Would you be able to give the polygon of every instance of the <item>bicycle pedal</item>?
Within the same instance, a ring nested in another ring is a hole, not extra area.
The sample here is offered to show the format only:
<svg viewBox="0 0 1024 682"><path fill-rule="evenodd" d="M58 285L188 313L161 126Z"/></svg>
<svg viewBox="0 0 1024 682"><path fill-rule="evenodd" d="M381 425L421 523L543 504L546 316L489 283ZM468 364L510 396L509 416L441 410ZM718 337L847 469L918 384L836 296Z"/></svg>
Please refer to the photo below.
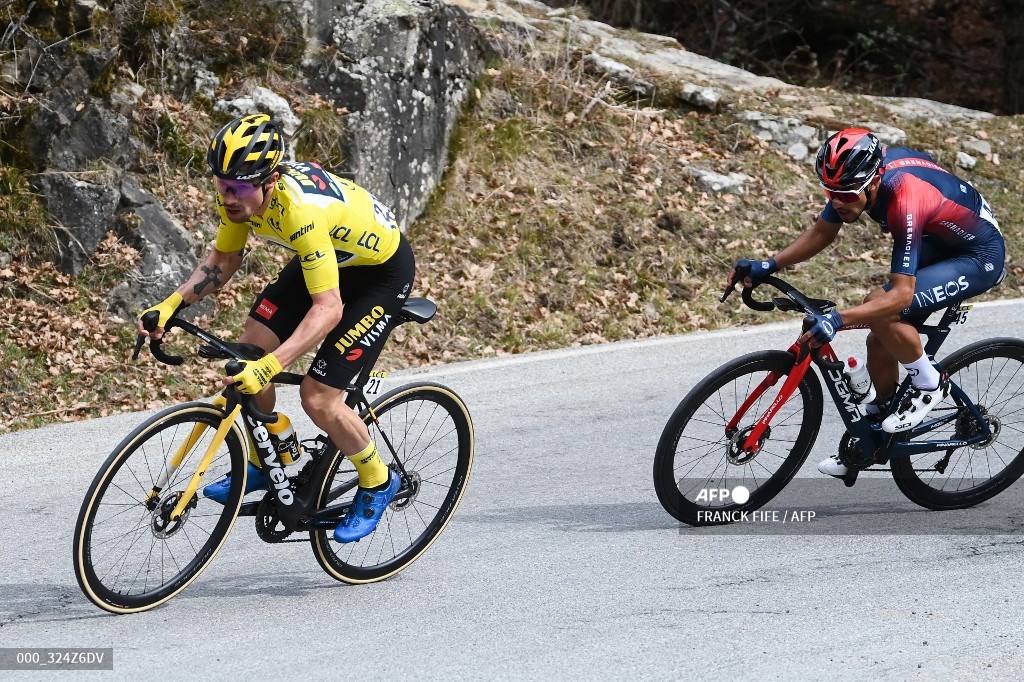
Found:
<svg viewBox="0 0 1024 682"><path fill-rule="evenodd" d="M858 477L860 469L851 468L846 474L840 477L844 483L846 487L853 487Z"/></svg>

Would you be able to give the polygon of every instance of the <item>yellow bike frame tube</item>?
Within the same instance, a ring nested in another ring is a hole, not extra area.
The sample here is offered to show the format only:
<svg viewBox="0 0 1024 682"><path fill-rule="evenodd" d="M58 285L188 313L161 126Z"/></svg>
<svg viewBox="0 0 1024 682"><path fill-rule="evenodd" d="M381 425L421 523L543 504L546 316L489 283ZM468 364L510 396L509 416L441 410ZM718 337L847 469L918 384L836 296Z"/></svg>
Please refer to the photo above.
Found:
<svg viewBox="0 0 1024 682"><path fill-rule="evenodd" d="M186 455L195 445L209 427L206 423L197 423L190 434L170 459L159 477L157 483L148 495L145 502L149 501L160 493L166 483L180 465ZM226 399L219 394L211 403L216 406L223 408L226 404Z"/></svg>
<svg viewBox="0 0 1024 682"><path fill-rule="evenodd" d="M226 415L223 419L196 471L192 476L186 489L170 515L171 520L179 519L185 508L192 498L198 488L200 481L206 470L211 463L217 450L223 442L228 432L232 427L241 409L241 405L237 404L230 414Z"/></svg>

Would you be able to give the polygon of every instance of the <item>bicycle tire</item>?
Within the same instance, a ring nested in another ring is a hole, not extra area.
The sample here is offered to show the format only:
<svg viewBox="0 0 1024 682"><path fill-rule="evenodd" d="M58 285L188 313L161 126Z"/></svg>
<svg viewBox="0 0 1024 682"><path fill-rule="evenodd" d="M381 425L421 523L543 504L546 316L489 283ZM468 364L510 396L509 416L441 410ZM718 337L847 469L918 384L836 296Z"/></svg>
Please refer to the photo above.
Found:
<svg viewBox="0 0 1024 682"><path fill-rule="evenodd" d="M735 513L757 510L776 496L795 474L810 452L820 427L823 405L820 381L813 370L809 370L794 393L773 419L772 429L755 455L750 460L730 462L729 455L736 457L737 443L742 442L745 429L749 429L771 404L785 380L781 378L748 409L733 435L726 434L727 424L750 393L772 371L787 376L794 364L794 356L784 351L771 350L752 353L728 362L712 372L690 390L671 415L658 443L653 468L654 484L659 501L668 513L681 522L694 526L717 525L731 522ZM731 491L741 484L750 492L746 502L698 500L703 491L727 489ZM692 451L697 458L693 461L683 456Z"/></svg>
<svg viewBox="0 0 1024 682"><path fill-rule="evenodd" d="M232 472L232 483L225 506L201 496L199 489L178 522L169 521L168 514L192 477L225 414L220 408L199 401L166 408L133 430L110 454L94 478L82 504L75 529L73 550L75 575L85 596L99 607L116 615L144 611L166 602L195 580L222 546L235 521L241 503L246 471L246 456L239 424L232 425L199 486ZM146 506L146 500L161 471L180 447L184 457L160 492L155 510ZM113 528L123 521L131 529L119 536ZM139 566L127 564L136 556L143 561ZM141 578L142 590L133 589Z"/></svg>
<svg viewBox="0 0 1024 682"><path fill-rule="evenodd" d="M987 444L957 448L951 455L942 473L935 467L946 452L891 457L891 472L898 487L908 499L921 506L935 510L944 510L968 508L990 499L1004 490L1024 474L1024 340L1001 338L982 341L953 352L939 363L943 370L989 418L997 432ZM933 410L929 417L940 416L943 410L956 409L964 415L941 427L916 437L924 439L957 439L968 435L976 425L964 408L958 408L948 399Z"/></svg>
<svg viewBox="0 0 1024 682"><path fill-rule="evenodd" d="M342 582L359 584L379 581L391 577L414 562L430 547L447 525L463 496L471 472L475 447L473 424L468 410L462 400L448 388L437 384L422 382L399 387L387 393L370 406L377 419L376 426L368 411L361 415L370 430L384 463L392 463L391 451L380 436L381 429L400 454L416 491L413 496L390 505L373 533L357 542L340 544L333 541L333 530L315 530L310 533L311 546L319 564L329 575ZM333 501L332 496L336 479L351 481L356 471L344 456L337 452L317 498L317 509L351 500L354 490Z"/></svg>

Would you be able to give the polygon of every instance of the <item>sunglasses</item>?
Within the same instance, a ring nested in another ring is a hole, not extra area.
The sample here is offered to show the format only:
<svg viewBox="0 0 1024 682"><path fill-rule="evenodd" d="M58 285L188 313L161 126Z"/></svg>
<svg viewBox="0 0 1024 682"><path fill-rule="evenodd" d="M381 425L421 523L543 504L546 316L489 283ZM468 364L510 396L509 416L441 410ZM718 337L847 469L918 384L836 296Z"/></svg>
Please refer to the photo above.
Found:
<svg viewBox="0 0 1024 682"><path fill-rule="evenodd" d="M230 192L240 199L248 198L254 194L262 186L259 184L254 184L250 181L240 180L229 180L216 177L213 179L217 190L222 196Z"/></svg>
<svg viewBox="0 0 1024 682"><path fill-rule="evenodd" d="M859 198L860 193L874 180L876 174L872 174L861 186L855 189L837 190L827 186L822 182L818 183L823 189L826 195L829 200L837 200L841 203L847 204L856 202Z"/></svg>

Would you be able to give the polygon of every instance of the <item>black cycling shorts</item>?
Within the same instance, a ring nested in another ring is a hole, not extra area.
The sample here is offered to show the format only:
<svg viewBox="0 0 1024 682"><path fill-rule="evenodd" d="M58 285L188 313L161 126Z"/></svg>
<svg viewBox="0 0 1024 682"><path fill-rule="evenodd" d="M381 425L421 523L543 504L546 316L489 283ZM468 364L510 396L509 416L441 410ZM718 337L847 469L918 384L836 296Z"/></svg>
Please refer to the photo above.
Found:
<svg viewBox="0 0 1024 682"><path fill-rule="evenodd" d="M395 253L383 264L339 268L340 293L344 308L341 321L325 338L311 364L308 375L316 381L335 388L345 389L369 360L375 360L397 321L398 314L408 297L415 279L415 258L404 234ZM256 300L249 313L250 317L267 326L282 342L292 335L312 306L312 298L306 287L299 260L296 255L267 286Z"/></svg>

